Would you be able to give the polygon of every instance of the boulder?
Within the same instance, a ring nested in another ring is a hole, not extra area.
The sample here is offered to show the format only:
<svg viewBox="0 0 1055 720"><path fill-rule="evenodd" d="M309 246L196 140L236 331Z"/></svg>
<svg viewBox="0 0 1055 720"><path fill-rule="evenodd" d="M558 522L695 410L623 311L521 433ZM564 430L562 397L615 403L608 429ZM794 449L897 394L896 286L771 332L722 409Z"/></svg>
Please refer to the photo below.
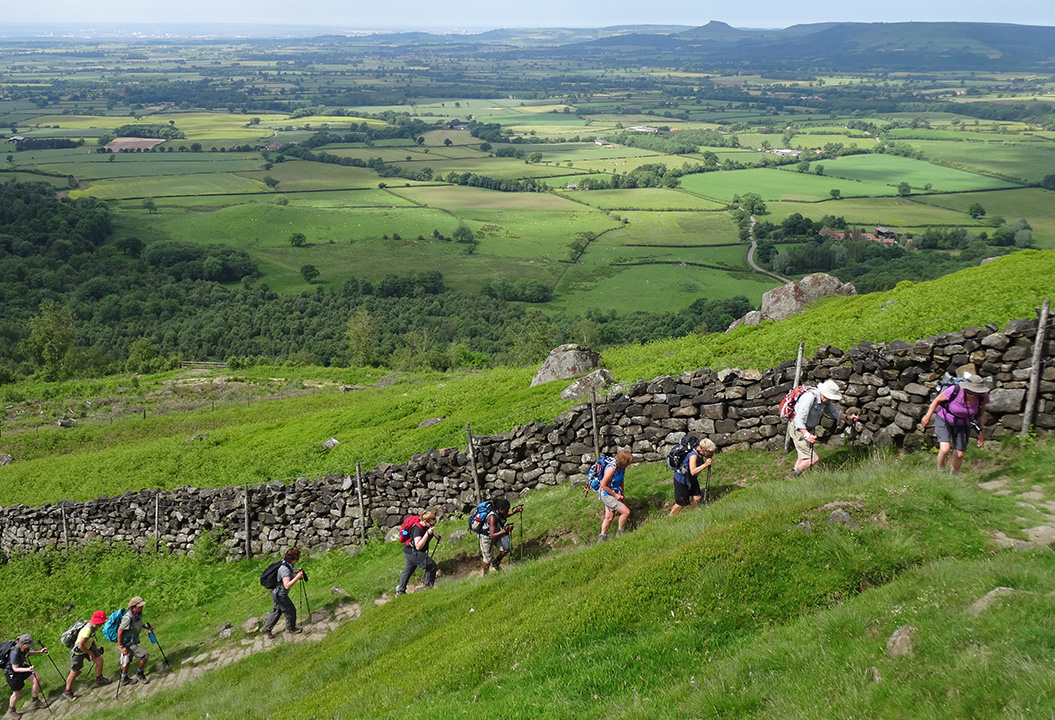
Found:
<svg viewBox="0 0 1055 720"><path fill-rule="evenodd" d="M0 453L0 466L5 466L13 462L13 458L10 454L4 453Z"/></svg>
<svg viewBox="0 0 1055 720"><path fill-rule="evenodd" d="M445 418L439 417L434 417L423 420L418 426L420 428L425 428L430 427L445 421Z"/></svg>
<svg viewBox="0 0 1055 720"><path fill-rule="evenodd" d="M586 347L575 344L566 344L552 350L546 360L536 373L530 384L531 387L554 381L574 378L585 374L597 368L600 359L600 355Z"/></svg>
<svg viewBox="0 0 1055 720"><path fill-rule="evenodd" d="M799 313L810 303L824 296L833 294L844 295L856 295L856 289L852 284L844 283L837 278L823 273L814 273L797 282L782 286L769 291L763 295L761 310L762 319L778 321Z"/></svg>
<svg viewBox="0 0 1055 720"><path fill-rule="evenodd" d="M561 392L560 396L562 400L571 400L588 395L593 391L599 391L605 386L611 384L614 380L613 376L605 369L601 368L590 373L576 380Z"/></svg>
<svg viewBox="0 0 1055 720"><path fill-rule="evenodd" d="M912 640L915 633L915 628L910 625L903 625L896 630L888 640L886 647L886 653L888 657L895 658L904 656L913 657L913 653Z"/></svg>
<svg viewBox="0 0 1055 720"><path fill-rule="evenodd" d="M339 441L332 437L323 443L323 448L327 450L331 450L340 444Z"/></svg>

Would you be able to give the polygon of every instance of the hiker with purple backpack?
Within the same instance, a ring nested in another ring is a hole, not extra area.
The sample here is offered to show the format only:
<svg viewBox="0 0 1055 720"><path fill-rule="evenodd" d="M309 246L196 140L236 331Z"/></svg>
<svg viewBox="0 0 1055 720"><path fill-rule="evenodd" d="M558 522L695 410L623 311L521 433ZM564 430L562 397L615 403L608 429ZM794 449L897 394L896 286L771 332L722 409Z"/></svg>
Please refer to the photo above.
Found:
<svg viewBox="0 0 1055 720"><path fill-rule="evenodd" d="M935 414L935 436L939 444L937 463L939 471L944 470L952 450L951 473L959 474L971 429L976 429L978 436L977 445L980 449L984 444L985 418L985 405L989 402L988 387L981 378L970 374L962 379L951 377L931 403L920 424L925 429Z"/></svg>

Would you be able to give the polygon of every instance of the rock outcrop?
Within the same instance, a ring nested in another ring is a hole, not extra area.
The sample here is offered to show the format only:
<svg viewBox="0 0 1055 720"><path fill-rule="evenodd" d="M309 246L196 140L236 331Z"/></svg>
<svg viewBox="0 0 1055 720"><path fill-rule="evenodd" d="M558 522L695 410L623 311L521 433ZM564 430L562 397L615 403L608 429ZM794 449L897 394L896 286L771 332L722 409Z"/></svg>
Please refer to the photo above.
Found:
<svg viewBox="0 0 1055 720"><path fill-rule="evenodd" d="M584 346L573 344L566 344L553 349L545 361L536 373L530 384L531 387L554 381L574 378L585 374L597 368L600 361L600 355Z"/></svg>

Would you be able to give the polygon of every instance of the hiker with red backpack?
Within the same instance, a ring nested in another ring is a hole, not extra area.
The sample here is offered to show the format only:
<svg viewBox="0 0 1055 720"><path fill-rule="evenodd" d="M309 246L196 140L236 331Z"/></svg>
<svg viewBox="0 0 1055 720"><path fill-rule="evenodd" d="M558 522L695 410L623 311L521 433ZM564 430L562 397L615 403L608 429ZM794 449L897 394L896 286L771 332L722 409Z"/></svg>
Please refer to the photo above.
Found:
<svg viewBox="0 0 1055 720"><path fill-rule="evenodd" d="M397 596L406 594L407 585L416 568L421 568L424 572L424 589L433 589L439 565L428 555L429 544L434 539L438 542L443 538L435 532L434 527L437 521L436 515L427 510L419 516L411 515L405 520L401 529L401 537L404 547L405 566L396 589Z"/></svg>
<svg viewBox="0 0 1055 720"><path fill-rule="evenodd" d="M842 394L835 380L829 379L820 383L817 387L801 386L792 389L781 403L779 414L789 420L787 433L791 438L797 453L797 460L788 477L796 477L819 461L815 449L817 438L816 431L823 415L827 414L838 422L845 419L855 423L859 418L858 414L846 414L835 406L834 402L842 399Z"/></svg>
<svg viewBox="0 0 1055 720"><path fill-rule="evenodd" d="M985 405L989 402L988 387L979 376L970 375L960 379L951 377L931 403L920 423L924 429L936 413L935 436L939 444L937 463L939 471L944 470L951 450L953 454L951 468L952 474L959 474L972 426L978 433L977 447L981 448L984 444L985 418Z"/></svg>
<svg viewBox="0 0 1055 720"><path fill-rule="evenodd" d="M608 530L613 519L618 513L617 536L623 534L630 515L630 510L624 502L625 497L623 490L625 469L634 462L633 456L629 450L623 449L617 453L613 463L607 464L600 479L598 490L599 497L605 508L604 518L602 522L598 542L605 542L608 538Z"/></svg>
<svg viewBox="0 0 1055 720"><path fill-rule="evenodd" d="M266 568L263 575L270 576L270 571L274 572L274 579L262 577L261 584L270 589L273 602L273 608L261 629L261 633L268 637L272 637L272 630L277 623L280 615L285 615L286 632L291 635L299 634L303 631L297 627L297 613L295 605L289 597L289 590L299 581L306 580L306 576L303 570L295 568L295 563L299 561L301 554L299 548L293 547L286 552L282 561Z"/></svg>

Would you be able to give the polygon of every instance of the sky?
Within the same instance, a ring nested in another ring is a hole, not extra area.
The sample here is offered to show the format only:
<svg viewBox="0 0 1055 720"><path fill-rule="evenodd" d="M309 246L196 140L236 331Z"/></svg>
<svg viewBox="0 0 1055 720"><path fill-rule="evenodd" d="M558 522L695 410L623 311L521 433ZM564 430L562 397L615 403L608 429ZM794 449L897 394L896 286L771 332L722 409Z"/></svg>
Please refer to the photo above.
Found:
<svg viewBox="0 0 1055 720"><path fill-rule="evenodd" d="M478 31L495 28L528 27L597 27L632 24L668 24L698 26L715 19L740 28L783 28L794 24L839 21L870 22L942 21L998 22L1055 26L1055 3L1050 0L1022 0L1008 4L967 0L885 0L881 2L847 2L843 0L820 0L798 4L783 0L759 0L749 3L675 1L656 5L638 0L541 0L493 3L433 0L404 0L394 3L353 0L313 0L309 3L286 0L181 0L177 2L146 2L139 0L48 0L34 3L14 2L4 13L6 21L33 23L236 23L310 25L331 28L333 32L380 30Z"/></svg>

